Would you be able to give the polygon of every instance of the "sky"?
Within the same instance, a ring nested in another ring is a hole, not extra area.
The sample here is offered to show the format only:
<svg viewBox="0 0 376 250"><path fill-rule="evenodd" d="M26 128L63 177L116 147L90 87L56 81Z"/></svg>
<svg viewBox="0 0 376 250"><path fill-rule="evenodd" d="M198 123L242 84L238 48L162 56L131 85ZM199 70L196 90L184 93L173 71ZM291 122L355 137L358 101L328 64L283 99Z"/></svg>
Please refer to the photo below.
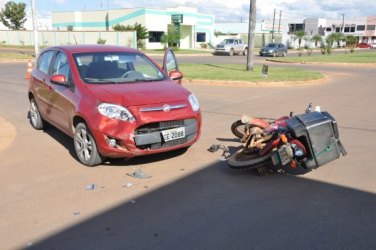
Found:
<svg viewBox="0 0 376 250"><path fill-rule="evenodd" d="M39 13L47 15L52 11L98 10L107 9L107 5L110 9L142 7L157 8L175 7L178 5L197 7L200 13L211 14L215 15L215 22L243 22L248 20L249 6L250 0L122 0L35 0L36 6ZM336 18L342 18L343 13L347 20L356 19L360 17L371 16L376 16L376 0L370 0L367 1L363 0L258 0L256 3L256 12L257 20L272 20L274 11L276 8L276 18L278 18L281 10L282 15L282 19L301 19L313 17ZM23 2L30 6L31 0L21 0L15 2Z"/></svg>

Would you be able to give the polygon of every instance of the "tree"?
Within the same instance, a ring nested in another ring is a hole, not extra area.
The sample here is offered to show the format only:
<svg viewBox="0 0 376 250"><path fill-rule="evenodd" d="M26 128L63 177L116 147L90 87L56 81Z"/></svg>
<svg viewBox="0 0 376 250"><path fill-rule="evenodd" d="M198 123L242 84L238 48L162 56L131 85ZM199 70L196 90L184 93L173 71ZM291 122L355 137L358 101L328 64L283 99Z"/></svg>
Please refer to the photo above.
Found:
<svg viewBox="0 0 376 250"><path fill-rule="evenodd" d="M10 29L15 30L19 30L23 28L23 25L27 19L25 18L26 14L25 10L26 4L24 3L16 3L12 1L8 1L5 5L3 9L1 9L0 14L0 20L4 25Z"/></svg>
<svg viewBox="0 0 376 250"><path fill-rule="evenodd" d="M137 41L137 47L142 49L143 47L144 49L144 44L143 40L147 39L149 34L146 28L140 24L139 24L136 22L133 26L129 25L125 26L125 25L118 24L112 27L113 30L118 31L136 31Z"/></svg>
<svg viewBox="0 0 376 250"><path fill-rule="evenodd" d="M354 51L355 46L358 40L359 39L355 36L351 35L347 36L346 37L346 47L347 45L350 49L350 52L353 53Z"/></svg>
<svg viewBox="0 0 376 250"><path fill-rule="evenodd" d="M319 34L314 35L312 38L311 37L312 41L316 42L315 43L315 47L317 47L318 43L321 43L323 39L321 35Z"/></svg>
<svg viewBox="0 0 376 250"><path fill-rule="evenodd" d="M294 32L294 36L297 37L298 41L299 48L301 47L301 43L304 36L305 36L305 32L301 30L302 31L296 31Z"/></svg>
<svg viewBox="0 0 376 250"><path fill-rule="evenodd" d="M180 40L181 36L179 32L175 31L170 31L166 34L163 34L161 38L161 43L163 44L165 48L168 47L175 47L178 43Z"/></svg>

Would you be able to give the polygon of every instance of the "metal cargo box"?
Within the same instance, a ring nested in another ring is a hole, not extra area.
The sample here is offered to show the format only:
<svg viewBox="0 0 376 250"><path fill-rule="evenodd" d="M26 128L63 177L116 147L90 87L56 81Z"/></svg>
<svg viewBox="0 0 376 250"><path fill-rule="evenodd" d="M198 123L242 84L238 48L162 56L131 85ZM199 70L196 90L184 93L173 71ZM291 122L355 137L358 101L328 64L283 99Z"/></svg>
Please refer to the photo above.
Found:
<svg viewBox="0 0 376 250"><path fill-rule="evenodd" d="M293 136L297 138L304 143L307 148L308 153L308 157L303 163L303 167L310 169L316 168L334 160L339 158L341 153L345 155L346 153L339 139L338 129L336 120L327 112L311 112L299 115L293 117L287 121L287 126Z"/></svg>

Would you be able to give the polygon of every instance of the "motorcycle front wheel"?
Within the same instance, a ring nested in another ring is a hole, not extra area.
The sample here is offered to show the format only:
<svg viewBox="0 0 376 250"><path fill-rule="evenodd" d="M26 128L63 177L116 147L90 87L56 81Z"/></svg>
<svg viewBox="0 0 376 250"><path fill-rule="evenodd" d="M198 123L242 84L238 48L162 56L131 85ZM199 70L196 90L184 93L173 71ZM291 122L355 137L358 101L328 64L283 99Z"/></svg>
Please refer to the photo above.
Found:
<svg viewBox="0 0 376 250"><path fill-rule="evenodd" d="M272 156L274 152L272 151L267 154L263 156L259 156L257 152L249 153L245 153L243 149L240 149L240 150L234 153L228 158L227 162L230 167L236 169L247 169L256 168L266 164L271 160L271 156Z"/></svg>
<svg viewBox="0 0 376 250"><path fill-rule="evenodd" d="M246 127L244 123L240 120L236 120L231 126L231 130L234 135L240 139L242 139L244 136L246 132ZM250 130L255 125L249 125Z"/></svg>

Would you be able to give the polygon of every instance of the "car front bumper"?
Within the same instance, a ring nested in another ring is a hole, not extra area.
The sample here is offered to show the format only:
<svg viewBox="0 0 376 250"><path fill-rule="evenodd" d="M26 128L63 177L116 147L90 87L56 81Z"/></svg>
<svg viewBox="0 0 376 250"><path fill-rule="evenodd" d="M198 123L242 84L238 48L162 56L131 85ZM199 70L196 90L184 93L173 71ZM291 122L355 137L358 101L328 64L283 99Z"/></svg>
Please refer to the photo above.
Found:
<svg viewBox="0 0 376 250"><path fill-rule="evenodd" d="M195 143L200 138L201 118L201 113L192 111L190 105L185 108L180 110L172 110L168 113L163 111L139 113L137 114L135 122L128 122L111 119L100 115L92 120L90 128L96 141L98 150L102 156L114 158L132 158L138 156L165 152L175 150L181 148L188 147ZM185 137L169 141L164 141L162 131L177 128L184 128L185 133ZM134 115L139 112L139 108L129 108Z"/></svg>

